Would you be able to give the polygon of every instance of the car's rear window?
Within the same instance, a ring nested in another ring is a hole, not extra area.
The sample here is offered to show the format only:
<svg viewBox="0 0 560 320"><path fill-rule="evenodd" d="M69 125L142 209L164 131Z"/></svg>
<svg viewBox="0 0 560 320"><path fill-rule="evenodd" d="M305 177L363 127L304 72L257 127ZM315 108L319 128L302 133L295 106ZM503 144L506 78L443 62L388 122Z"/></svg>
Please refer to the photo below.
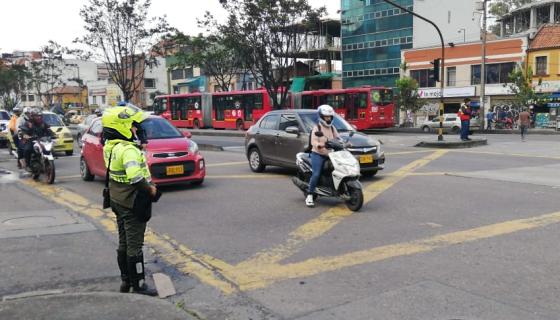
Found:
<svg viewBox="0 0 560 320"><path fill-rule="evenodd" d="M10 116L9 116L8 112L4 111L1 111L0 114L0 120L10 120Z"/></svg>

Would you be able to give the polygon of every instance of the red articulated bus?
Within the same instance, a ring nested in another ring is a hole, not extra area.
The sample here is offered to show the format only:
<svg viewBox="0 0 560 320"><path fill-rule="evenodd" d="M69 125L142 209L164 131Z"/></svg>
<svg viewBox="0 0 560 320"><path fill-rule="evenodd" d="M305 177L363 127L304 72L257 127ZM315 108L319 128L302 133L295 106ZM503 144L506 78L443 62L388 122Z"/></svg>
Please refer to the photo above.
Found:
<svg viewBox="0 0 560 320"><path fill-rule="evenodd" d="M154 101L154 112L171 121L171 123L177 127L196 128L235 129L243 130L249 128L267 112L272 110L272 103L267 91L263 89L258 90L221 92L211 93L198 93L180 94L157 96Z"/></svg>
<svg viewBox="0 0 560 320"><path fill-rule="evenodd" d="M394 126L394 112L395 108L393 94L391 89L383 87L377 87L366 86L358 88L336 89L329 89L309 91L305 91L300 93L292 94L292 104L295 108L314 109L323 104L327 104L333 107L338 114L344 118L351 124L357 127L358 130L363 130L377 128L386 128Z"/></svg>

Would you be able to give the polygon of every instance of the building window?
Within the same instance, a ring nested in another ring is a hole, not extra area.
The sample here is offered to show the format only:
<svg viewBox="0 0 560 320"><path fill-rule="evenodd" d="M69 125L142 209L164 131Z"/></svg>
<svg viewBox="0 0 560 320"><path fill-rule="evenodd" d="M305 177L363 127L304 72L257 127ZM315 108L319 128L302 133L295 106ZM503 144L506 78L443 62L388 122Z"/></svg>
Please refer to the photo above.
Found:
<svg viewBox="0 0 560 320"><path fill-rule="evenodd" d="M432 76L431 75L431 69L423 69L421 70L411 70L410 72L410 76L417 81L419 87L435 87L435 82Z"/></svg>
<svg viewBox="0 0 560 320"><path fill-rule="evenodd" d="M515 63L511 62L510 63L490 64L486 65L486 84L492 84L507 83L509 78L509 74L515 69ZM477 85L481 83L481 65L471 65L471 85Z"/></svg>
<svg viewBox="0 0 560 320"><path fill-rule="evenodd" d="M148 78L146 79L144 79L144 87L147 88L156 88L155 79L151 78L153 79Z"/></svg>
<svg viewBox="0 0 560 320"><path fill-rule="evenodd" d="M517 15L515 21L515 31L516 33L520 33L525 31L529 29L530 25L530 10L526 10Z"/></svg>
<svg viewBox="0 0 560 320"><path fill-rule="evenodd" d="M540 57L536 57L535 61L536 67L536 75L547 75L547 56L538 56Z"/></svg>
<svg viewBox="0 0 560 320"><path fill-rule="evenodd" d="M93 104L97 104L97 96L93 96L92 98L92 102Z"/></svg>
<svg viewBox="0 0 560 320"><path fill-rule="evenodd" d="M536 12L537 26L541 26L542 24L549 23L550 21L550 7L548 6L540 6L542 7L537 7Z"/></svg>
<svg viewBox="0 0 560 320"><path fill-rule="evenodd" d="M456 67L448 67L447 70L447 86L450 87L456 86Z"/></svg>
<svg viewBox="0 0 560 320"><path fill-rule="evenodd" d="M29 103L30 102L34 102L35 101L34 96L35 95L29 95L28 98Z"/></svg>
<svg viewBox="0 0 560 320"><path fill-rule="evenodd" d="M27 95L23 94L21 97L21 101L24 102L28 101L27 100Z"/></svg>
<svg viewBox="0 0 560 320"><path fill-rule="evenodd" d="M184 70L182 69L171 70L171 79L174 80L184 79Z"/></svg>
<svg viewBox="0 0 560 320"><path fill-rule="evenodd" d="M104 104L106 103L106 96L101 96L101 103Z"/></svg>

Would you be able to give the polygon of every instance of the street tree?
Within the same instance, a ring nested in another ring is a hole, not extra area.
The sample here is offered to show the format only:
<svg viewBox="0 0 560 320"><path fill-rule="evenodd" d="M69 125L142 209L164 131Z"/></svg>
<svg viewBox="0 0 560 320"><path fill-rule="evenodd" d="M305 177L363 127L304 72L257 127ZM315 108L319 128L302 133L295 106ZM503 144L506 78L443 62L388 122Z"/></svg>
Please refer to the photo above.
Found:
<svg viewBox="0 0 560 320"><path fill-rule="evenodd" d="M316 24L326 11L324 7L317 9L310 6L307 0L228 0L220 2L229 15L226 23L215 26L213 18L208 12L201 22L201 26L204 26L212 30L214 34L219 34L228 40L228 48L232 50L242 59L254 78L266 88L273 102L274 108L279 108L287 104L287 87L291 76L296 76L295 56L302 51L304 38L299 35L306 26Z"/></svg>
<svg viewBox="0 0 560 320"><path fill-rule="evenodd" d="M531 3L532 0L492 0L489 5L489 14L499 19L500 19L509 12L526 4ZM499 34L500 30L499 24L494 24L490 26L490 30L495 34Z"/></svg>
<svg viewBox="0 0 560 320"><path fill-rule="evenodd" d="M63 75L63 55L66 49L59 44L51 40L46 45L41 48L41 59L30 60L29 67L28 86L32 92L35 92L40 102L45 107L49 107L53 105L55 95L53 90L57 87L65 85L62 75Z"/></svg>
<svg viewBox="0 0 560 320"><path fill-rule="evenodd" d="M4 109L11 110L21 101L21 96L25 89L27 79L29 75L27 68L23 65L16 65L6 66L0 65L0 100Z"/></svg>
<svg viewBox="0 0 560 320"><path fill-rule="evenodd" d="M504 84L504 87L507 87L514 94L516 101L519 106L526 107L536 102L537 98L534 87L532 82L533 76L533 72L531 67L525 68L523 65L519 66L508 75L508 83Z"/></svg>
<svg viewBox="0 0 560 320"><path fill-rule="evenodd" d="M162 51L161 39L172 31L165 17L150 17L149 13L151 5L151 0L89 0L79 12L84 22L85 34L74 41L79 44L85 45L86 49L82 49L82 54L95 60L104 62L108 68L111 78L122 91L124 100L130 101L134 94L142 85L146 68L150 68L157 64L156 58Z"/></svg>
<svg viewBox="0 0 560 320"><path fill-rule="evenodd" d="M193 37L178 32L173 41L178 48L174 55L175 61L170 68L186 68L194 66L200 67L207 76L214 78L216 82L222 91L228 91L231 83L237 75L245 71L244 62L238 54L234 44L228 39L221 35L214 35L206 36L200 35Z"/></svg>
<svg viewBox="0 0 560 320"><path fill-rule="evenodd" d="M421 100L419 96L418 91L419 86L416 80L410 77L406 76L402 76L397 80L395 81L395 85L397 93L397 119L400 115L400 110L407 110L413 113L418 111L425 103ZM397 121L401 121L398 118Z"/></svg>

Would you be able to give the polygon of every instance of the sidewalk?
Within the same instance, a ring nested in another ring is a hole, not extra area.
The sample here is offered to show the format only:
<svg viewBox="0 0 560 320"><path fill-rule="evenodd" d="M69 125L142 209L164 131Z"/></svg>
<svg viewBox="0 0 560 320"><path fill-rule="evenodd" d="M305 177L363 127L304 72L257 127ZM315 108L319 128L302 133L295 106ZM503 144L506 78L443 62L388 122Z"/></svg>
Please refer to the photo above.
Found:
<svg viewBox="0 0 560 320"><path fill-rule="evenodd" d="M19 174L15 168L15 161L0 162L0 239L3 243L0 247L0 271L0 319L79 319L83 320L106 319L193 319L184 311L163 299L132 294L118 294L120 276L116 261L115 245L116 237L100 231L96 225L80 215L45 199L33 189L18 182ZM150 271L159 267L147 252L146 267L148 274L147 282L153 287L153 283ZM0 150L0 154L4 157L5 150Z"/></svg>

